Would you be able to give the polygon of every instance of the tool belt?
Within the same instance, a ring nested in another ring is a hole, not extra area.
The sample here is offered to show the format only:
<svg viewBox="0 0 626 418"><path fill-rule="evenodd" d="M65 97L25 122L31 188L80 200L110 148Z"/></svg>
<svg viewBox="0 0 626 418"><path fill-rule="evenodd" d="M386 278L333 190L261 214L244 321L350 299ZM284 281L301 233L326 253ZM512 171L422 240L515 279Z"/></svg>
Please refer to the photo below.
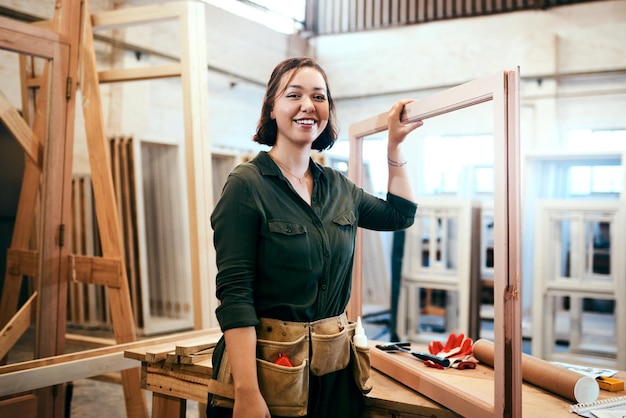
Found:
<svg viewBox="0 0 626 418"><path fill-rule="evenodd" d="M368 393L372 388L366 384L370 374L370 364L369 347L357 347L352 342L356 324L348 321L345 314L312 322L294 322L265 318L261 318L257 328L257 373L260 390L272 415L285 416L305 416L307 411L309 388L309 374L320 376L341 370L351 366L356 386L364 393ZM216 369L209 383L210 402L212 406L233 407L234 391L233 381L227 352L225 347L221 359L216 359L220 363L213 365ZM286 356L294 366L288 367L274 363L280 355ZM223 345L223 336L220 341Z"/></svg>

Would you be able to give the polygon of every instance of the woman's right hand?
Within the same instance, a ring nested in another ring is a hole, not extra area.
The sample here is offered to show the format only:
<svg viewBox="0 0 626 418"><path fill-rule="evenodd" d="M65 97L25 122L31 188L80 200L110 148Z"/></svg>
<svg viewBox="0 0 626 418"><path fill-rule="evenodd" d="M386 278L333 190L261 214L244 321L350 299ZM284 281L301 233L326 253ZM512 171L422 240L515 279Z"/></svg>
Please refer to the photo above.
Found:
<svg viewBox="0 0 626 418"><path fill-rule="evenodd" d="M235 397L233 413L233 418L271 418L270 412L264 399L259 390L249 393L235 393Z"/></svg>

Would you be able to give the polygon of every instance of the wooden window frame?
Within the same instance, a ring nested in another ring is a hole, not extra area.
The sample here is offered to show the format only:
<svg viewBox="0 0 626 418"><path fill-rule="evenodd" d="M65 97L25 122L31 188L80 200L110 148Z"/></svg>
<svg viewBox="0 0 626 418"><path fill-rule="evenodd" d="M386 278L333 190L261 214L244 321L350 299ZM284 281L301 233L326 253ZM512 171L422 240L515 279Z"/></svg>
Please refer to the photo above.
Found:
<svg viewBox="0 0 626 418"><path fill-rule="evenodd" d="M407 121L422 120L451 112L489 101L493 102L494 167L495 174L494 197L494 338L495 342L494 363L494 404L490 405L454 391L444 390L435 382L421 378L418 390L426 396L467 417L521 417L521 388L522 384L521 365L521 253L519 126L519 67L474 80L411 103L406 106ZM363 184L363 138L388 129L386 112L352 124L349 133L350 143L349 178L359 185ZM361 315L362 303L362 231L358 231L357 238L352 293L348 308L348 315L352 320ZM403 372L394 368L393 364L389 362L388 374L402 382Z"/></svg>

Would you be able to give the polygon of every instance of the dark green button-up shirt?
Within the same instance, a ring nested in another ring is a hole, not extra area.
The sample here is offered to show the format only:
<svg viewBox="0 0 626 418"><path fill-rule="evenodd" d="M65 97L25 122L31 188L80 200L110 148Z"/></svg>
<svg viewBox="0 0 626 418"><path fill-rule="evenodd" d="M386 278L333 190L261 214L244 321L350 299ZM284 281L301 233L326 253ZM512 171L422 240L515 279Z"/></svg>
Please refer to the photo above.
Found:
<svg viewBox="0 0 626 418"><path fill-rule="evenodd" d="M222 330L257 325L259 316L292 321L312 321L341 314L345 311L350 295L351 281L357 226L377 230L399 230L413 225L417 204L388 193L386 201L366 193L338 171L319 165L311 160L309 164L314 184L310 206L297 194L267 152L260 152L254 159L235 168L229 176L211 218L217 261L217 296L221 303L215 312Z"/></svg>

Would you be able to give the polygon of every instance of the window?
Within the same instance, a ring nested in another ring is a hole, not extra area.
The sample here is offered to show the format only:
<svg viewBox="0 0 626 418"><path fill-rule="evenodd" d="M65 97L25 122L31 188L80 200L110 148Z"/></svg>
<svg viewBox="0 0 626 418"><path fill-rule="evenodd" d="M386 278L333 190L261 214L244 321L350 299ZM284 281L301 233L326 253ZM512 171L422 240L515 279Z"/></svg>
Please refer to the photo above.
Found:
<svg viewBox="0 0 626 418"><path fill-rule="evenodd" d="M568 149L572 151L591 151L595 152L602 151L626 151L626 130L602 130L579 129L568 132L567 143Z"/></svg>
<svg viewBox="0 0 626 418"><path fill-rule="evenodd" d="M493 193L494 185L493 163L494 159L493 139L492 135L479 135L475 136L428 136L424 138L423 153L425 157L423 163L423 189L421 193L429 195L446 194L460 194L472 195L479 193ZM463 182L468 178L470 182Z"/></svg>
<svg viewBox="0 0 626 418"><path fill-rule="evenodd" d="M569 169L569 189L570 195L577 196L582 196L596 194L620 193L622 189L622 172L623 168L620 166L602 166L598 165L590 166L574 166Z"/></svg>
<svg viewBox="0 0 626 418"><path fill-rule="evenodd" d="M209 4L223 9L242 17L267 26L277 31L288 34L292 34L303 30L305 17L306 5L306 0L291 0L287 1L281 0L204 0Z"/></svg>
<svg viewBox="0 0 626 418"><path fill-rule="evenodd" d="M623 167L616 165L578 165L570 167L568 177L570 195L577 196L582 196L598 194L608 194L621 193L623 186ZM591 152L622 152L626 151L626 130L602 130L580 129L570 131L567 140L568 149L572 151Z"/></svg>

